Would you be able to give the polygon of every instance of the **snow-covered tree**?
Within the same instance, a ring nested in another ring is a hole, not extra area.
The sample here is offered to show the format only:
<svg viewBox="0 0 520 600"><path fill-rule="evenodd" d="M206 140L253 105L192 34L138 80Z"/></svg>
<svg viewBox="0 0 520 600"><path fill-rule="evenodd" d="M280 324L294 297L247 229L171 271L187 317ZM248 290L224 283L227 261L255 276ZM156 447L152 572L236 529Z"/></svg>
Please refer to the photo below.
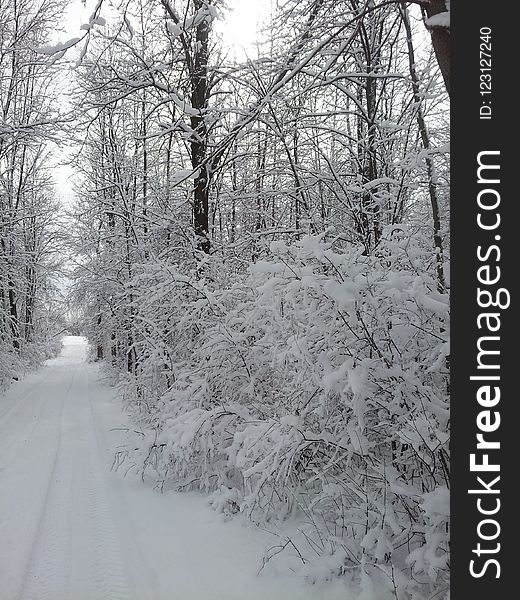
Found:
<svg viewBox="0 0 520 600"><path fill-rule="evenodd" d="M45 355L45 339L59 318L51 309L50 301L56 279L56 270L59 263L59 224L55 218L57 207L50 170L49 141L55 136L60 118L56 109L56 90L53 84L53 68L35 50L46 41L63 9L62 3L51 0L36 3L31 0L0 1L0 355L0 387L14 377L23 366L36 362Z"/></svg>

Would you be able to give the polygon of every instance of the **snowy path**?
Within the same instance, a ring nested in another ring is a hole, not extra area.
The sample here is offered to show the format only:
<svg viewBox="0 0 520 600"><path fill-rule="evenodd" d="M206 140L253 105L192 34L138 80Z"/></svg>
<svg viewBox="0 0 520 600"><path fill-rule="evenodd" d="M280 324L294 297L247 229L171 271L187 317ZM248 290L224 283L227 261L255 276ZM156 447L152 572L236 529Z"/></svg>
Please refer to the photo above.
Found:
<svg viewBox="0 0 520 600"><path fill-rule="evenodd" d="M256 576L263 549L272 544L265 533L234 523L223 523L206 505L203 498L192 494L159 493L142 484L110 471L118 434L112 430L125 422L113 390L99 380L97 366L85 363L85 346L83 338L67 338L62 357L47 362L46 367L13 386L7 395L0 396L0 600L274 600L349 599L345 588L339 584L322 589L313 588L292 574Z"/></svg>

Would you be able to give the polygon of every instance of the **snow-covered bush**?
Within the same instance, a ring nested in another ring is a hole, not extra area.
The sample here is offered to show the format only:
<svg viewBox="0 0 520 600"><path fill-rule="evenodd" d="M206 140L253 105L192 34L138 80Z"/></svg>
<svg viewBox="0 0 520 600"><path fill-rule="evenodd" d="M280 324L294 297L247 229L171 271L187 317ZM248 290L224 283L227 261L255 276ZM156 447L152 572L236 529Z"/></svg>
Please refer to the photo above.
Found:
<svg viewBox="0 0 520 600"><path fill-rule="evenodd" d="M61 340L58 336L47 340L40 339L30 343L22 343L18 351L15 352L11 344L0 344L0 391L6 389L13 381L17 381L22 377L30 370L41 366L45 360L53 357L57 355L61 349Z"/></svg>
<svg viewBox="0 0 520 600"><path fill-rule="evenodd" d="M206 279L184 274L174 264L147 265L137 277L149 293L136 311L136 321L143 324L138 336L138 372L125 378L123 388L151 429L139 451L142 471L183 489L211 490L214 507L228 515L239 511L262 524L292 515L300 520L309 555L341 554L345 569L359 569L359 574L377 571L390 590L400 589L408 595L447 588L448 552L448 298L432 277L431 252L403 227L388 228L375 256L364 256L359 248L340 243L331 233L305 238L292 244L273 242L262 260L219 288L216 273Z"/></svg>

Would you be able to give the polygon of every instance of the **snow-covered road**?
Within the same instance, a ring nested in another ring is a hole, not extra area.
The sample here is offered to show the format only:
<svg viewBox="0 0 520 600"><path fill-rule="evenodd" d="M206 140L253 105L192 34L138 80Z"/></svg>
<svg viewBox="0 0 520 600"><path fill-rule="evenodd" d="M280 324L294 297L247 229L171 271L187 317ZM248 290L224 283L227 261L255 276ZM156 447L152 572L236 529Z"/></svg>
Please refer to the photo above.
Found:
<svg viewBox="0 0 520 600"><path fill-rule="evenodd" d="M62 355L12 387L7 394L0 396L0 600L260 600L310 600L317 597L327 600L345 600L350 597L342 583L320 589L310 586L292 574L257 573L263 550L273 542L265 533L233 522L224 523L207 506L203 498L194 494L159 493L140 482L109 470L119 440L116 428L124 426L125 418L114 390L101 381L97 366L85 362L86 344L83 338L68 337Z"/></svg>

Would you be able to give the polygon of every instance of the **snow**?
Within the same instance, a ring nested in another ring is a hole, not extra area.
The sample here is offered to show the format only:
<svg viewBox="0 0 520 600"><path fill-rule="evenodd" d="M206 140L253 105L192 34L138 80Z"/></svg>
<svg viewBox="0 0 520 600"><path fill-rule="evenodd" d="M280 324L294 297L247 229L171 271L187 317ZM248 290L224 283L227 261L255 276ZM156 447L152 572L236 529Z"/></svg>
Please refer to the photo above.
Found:
<svg viewBox="0 0 520 600"><path fill-rule="evenodd" d="M174 37L178 37L179 36L183 33L183 29L182 28L179 24L175 23L172 21L167 21L166 25L168 30Z"/></svg>
<svg viewBox="0 0 520 600"><path fill-rule="evenodd" d="M104 17L98 16L91 20L91 25L98 25L102 27L106 25L106 20Z"/></svg>
<svg viewBox="0 0 520 600"><path fill-rule="evenodd" d="M425 22L426 26L431 28L438 27L450 28L450 11L445 11L432 16L428 18Z"/></svg>
<svg viewBox="0 0 520 600"><path fill-rule="evenodd" d="M132 475L111 471L110 466L130 424L121 409L121 401L114 390L103 381L98 366L86 362L87 346L84 337L65 337L62 356L48 361L44 368L12 386L8 393L0 397L0 578L2 584L0 599L94 600L98 598L145 600L260 600L310 600L318 597L326 600L353 599L342 580L312 586L302 578L287 572L282 562L258 574L265 551L279 543L273 536L239 519L226 522L226 516L211 510L204 496L166 491L163 495Z"/></svg>
<svg viewBox="0 0 520 600"><path fill-rule="evenodd" d="M60 42L55 45L47 45L36 48L35 51L40 54L51 56L64 51L68 49L73 46L79 42L81 38L75 37L65 42Z"/></svg>
<svg viewBox="0 0 520 600"><path fill-rule="evenodd" d="M196 175L196 173L192 170L178 170L171 174L172 179L176 181L179 181L187 179L194 179Z"/></svg>
<svg viewBox="0 0 520 600"><path fill-rule="evenodd" d="M80 26L80 30L90 30L94 25L98 25L102 27L106 26L106 21L103 17L99 16L97 17L91 17L91 18L88 23L83 24Z"/></svg>
<svg viewBox="0 0 520 600"><path fill-rule="evenodd" d="M200 112L195 109L187 102L177 95L174 91L170 91L170 98L172 101L181 111L190 116L198 115Z"/></svg>
<svg viewBox="0 0 520 600"><path fill-rule="evenodd" d="M433 521L438 520L442 523L443 518L449 517L450 513L450 493L447 487L443 486L438 488L432 492L424 494L422 508L430 517Z"/></svg>

